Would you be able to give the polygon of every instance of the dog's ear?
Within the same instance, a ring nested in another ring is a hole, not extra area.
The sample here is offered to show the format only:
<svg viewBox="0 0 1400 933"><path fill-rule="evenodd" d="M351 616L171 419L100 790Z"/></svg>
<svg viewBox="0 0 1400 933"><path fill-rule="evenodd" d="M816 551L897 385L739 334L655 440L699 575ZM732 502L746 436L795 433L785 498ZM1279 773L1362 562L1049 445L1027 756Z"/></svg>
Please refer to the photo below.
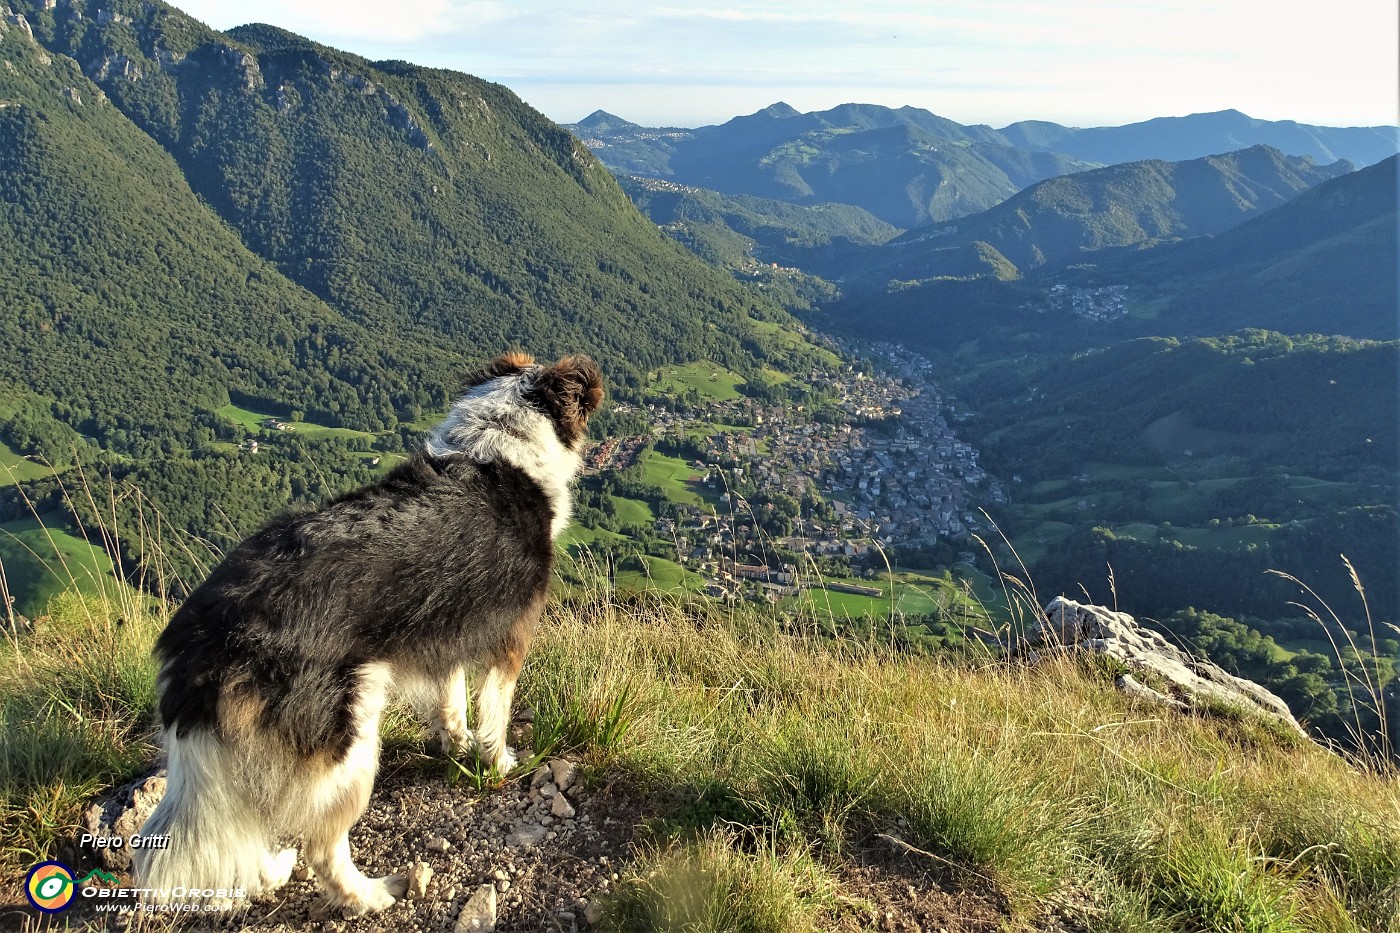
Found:
<svg viewBox="0 0 1400 933"><path fill-rule="evenodd" d="M604 395L602 375L596 363L586 356L567 356L541 371L535 379L532 394L539 404L554 421L557 432L566 445L572 446L586 434L588 417L601 406Z"/></svg>
<svg viewBox="0 0 1400 933"><path fill-rule="evenodd" d="M535 364L534 358L530 355L521 351L510 351L496 358L488 367L470 376L467 380L466 387L471 388L502 376L514 375Z"/></svg>

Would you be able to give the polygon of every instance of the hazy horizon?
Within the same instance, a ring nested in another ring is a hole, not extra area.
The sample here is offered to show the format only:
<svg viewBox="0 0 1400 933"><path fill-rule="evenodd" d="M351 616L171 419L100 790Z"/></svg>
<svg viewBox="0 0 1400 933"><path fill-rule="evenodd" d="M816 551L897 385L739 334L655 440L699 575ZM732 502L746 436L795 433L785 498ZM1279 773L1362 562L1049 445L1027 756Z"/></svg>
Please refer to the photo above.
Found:
<svg viewBox="0 0 1400 933"><path fill-rule="evenodd" d="M511 4L489 0L406 0L392 17L367 0L179 0L175 5L219 30L255 21L269 23L373 60L394 59L460 71L505 85L554 121L573 124L598 108L643 125L691 127L717 123L783 101L804 112L853 103L919 107L962 123L1001 126L1026 119L1076 126L1121 125L1158 117L1236 109L1256 118L1332 126L1393 126L1400 122L1400 55L1395 42L1400 13L1390 0L1336 0L1325 17L1293 17L1257 0L1218 5L1212 0L1133 1L1038 4L1024 0L943 0L931 3L873 2L853 11L847 3L815 2L797 10L770 1L735 6L712 2L657 7L607 0L574 10L527 0Z"/></svg>

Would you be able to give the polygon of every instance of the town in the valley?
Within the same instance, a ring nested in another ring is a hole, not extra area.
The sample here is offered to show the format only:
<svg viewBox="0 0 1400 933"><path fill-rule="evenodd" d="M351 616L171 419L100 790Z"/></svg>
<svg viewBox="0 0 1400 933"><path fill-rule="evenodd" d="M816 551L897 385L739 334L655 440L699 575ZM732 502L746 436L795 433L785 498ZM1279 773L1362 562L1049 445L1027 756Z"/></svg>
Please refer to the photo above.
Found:
<svg viewBox="0 0 1400 933"><path fill-rule="evenodd" d="M703 591L716 598L778 600L812 586L858 595L879 596L882 590L866 583L890 569L891 554L952 553L960 560L971 560L971 536L985 525L980 506L1007 501L1005 488L979 465L977 450L956 436L957 404L934 385L929 361L895 344L876 344L864 349L878 364L869 371L851 366L809 372L810 384L828 387L828 401L814 412L801 405L767 404L751 397L667 399L618 408L638 414L650 429L644 436L607 439L589 452L589 471L597 477L627 470L650 458L684 462L680 481L689 495L672 497L653 519L653 540L670 541L678 564L703 578Z"/></svg>

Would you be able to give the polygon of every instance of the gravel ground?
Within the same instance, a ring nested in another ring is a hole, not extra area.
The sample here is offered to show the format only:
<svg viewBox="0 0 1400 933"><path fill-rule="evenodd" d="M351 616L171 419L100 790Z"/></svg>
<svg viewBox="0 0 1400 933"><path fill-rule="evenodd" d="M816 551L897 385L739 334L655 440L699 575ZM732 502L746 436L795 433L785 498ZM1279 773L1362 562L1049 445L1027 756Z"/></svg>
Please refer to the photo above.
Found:
<svg viewBox="0 0 1400 933"><path fill-rule="evenodd" d="M359 933L468 933L473 930L573 933L589 930L598 912L594 900L607 893L636 858L648 819L665 812L665 803L643 797L621 783L584 782L573 763L559 758L531 774L480 792L465 780L454 784L410 766L381 774L368 809L350 833L354 861L367 875L412 874L416 880L410 896L381 913L350 920L327 908L316 884L299 865L293 881L240 914L216 918L187 915L177 921L161 915L95 913L84 901L65 913L41 918L26 907L0 906L0 930L32 931L66 929L141 931L251 930L266 933L340 931ZM981 933L998 929L1001 916L993 901L958 883L947 867L924 856L877 840L837 868L842 900L851 906L836 925L843 930L924 931L931 933ZM491 894L495 900L494 925L471 925L474 908Z"/></svg>
<svg viewBox="0 0 1400 933"><path fill-rule="evenodd" d="M241 929L264 931L452 931L466 902L485 885L496 889L496 931L570 931L587 926L585 915L592 898L608 890L617 877L618 862L629 857L636 828L636 806L612 788L588 789L576 783L560 792L552 781L516 780L497 790L477 793L474 789L406 774L383 781L350 836L356 863L370 876L404 873L420 862L432 871L422 894L403 900L382 913L351 920L327 915L314 881L292 881L273 899L262 899L241 921ZM573 816L553 815L561 793L574 812Z"/></svg>

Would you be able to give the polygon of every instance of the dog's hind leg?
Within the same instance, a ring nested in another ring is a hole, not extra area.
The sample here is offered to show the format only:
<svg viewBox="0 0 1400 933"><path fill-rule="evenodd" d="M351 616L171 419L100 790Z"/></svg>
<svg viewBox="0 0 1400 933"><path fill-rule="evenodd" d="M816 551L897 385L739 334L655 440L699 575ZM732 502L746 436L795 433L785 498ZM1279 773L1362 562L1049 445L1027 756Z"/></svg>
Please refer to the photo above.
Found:
<svg viewBox="0 0 1400 933"><path fill-rule="evenodd" d="M377 767L379 747L378 727L390 675L386 665L370 665L360 671L361 681L353 713L356 725L355 739L342 760L328 767L314 779L303 824L305 860L324 886L331 902L354 916L386 909L406 893L407 881L403 874L369 879L353 864L347 833L367 807Z"/></svg>
<svg viewBox="0 0 1400 933"><path fill-rule="evenodd" d="M468 703L465 670L458 666L440 687L437 708L432 726L445 753L460 752L475 748L477 738L467 724Z"/></svg>

